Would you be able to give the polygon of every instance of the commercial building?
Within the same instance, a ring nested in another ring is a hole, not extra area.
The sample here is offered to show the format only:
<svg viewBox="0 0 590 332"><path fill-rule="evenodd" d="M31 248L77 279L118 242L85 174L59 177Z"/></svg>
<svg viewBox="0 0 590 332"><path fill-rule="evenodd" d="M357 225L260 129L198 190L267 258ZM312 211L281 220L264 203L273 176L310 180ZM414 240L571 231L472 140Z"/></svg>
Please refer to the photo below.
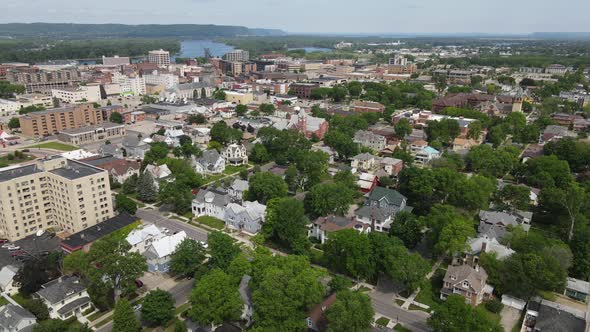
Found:
<svg viewBox="0 0 590 332"><path fill-rule="evenodd" d="M122 137L126 135L125 126L124 124L119 124L107 122L99 125L63 130L57 136L60 141L75 145L89 144Z"/></svg>
<svg viewBox="0 0 590 332"><path fill-rule="evenodd" d="M148 62L151 63L155 64L159 66L166 66L170 65L170 54L169 52L162 49L159 50L149 51L148 56Z"/></svg>
<svg viewBox="0 0 590 332"><path fill-rule="evenodd" d="M252 93L245 93L234 91L225 91L226 99L227 102L238 104L246 105L254 101L254 97Z"/></svg>
<svg viewBox="0 0 590 332"><path fill-rule="evenodd" d="M68 107L51 109L37 112L30 113L23 117L19 118L21 130L24 135L34 137L51 135L64 130L79 128L86 126L99 124L104 122L101 109L95 109L92 104L87 104Z"/></svg>
<svg viewBox="0 0 590 332"><path fill-rule="evenodd" d="M76 69L42 70L38 68L25 67L9 71L6 75L6 80L12 83L17 84L24 85L28 93L39 92L47 92L53 89L68 87L81 80L81 73Z"/></svg>
<svg viewBox="0 0 590 332"><path fill-rule="evenodd" d="M171 74L159 73L155 71L150 74L143 75L143 79L145 80L145 84L157 85L161 85L165 87L165 89L169 89L174 87L179 84L179 78L177 75Z"/></svg>
<svg viewBox="0 0 590 332"><path fill-rule="evenodd" d="M51 91L53 98L56 98L63 102L70 104L74 104L92 102L92 103L101 101L100 85L89 85L87 86L81 86L77 88L53 89Z"/></svg>
<svg viewBox="0 0 590 332"><path fill-rule="evenodd" d="M120 57L117 55L113 56L115 57L109 57L103 56L102 59L103 65L108 66L117 66L126 65L130 64L130 58L128 57Z"/></svg>
<svg viewBox="0 0 590 332"><path fill-rule="evenodd" d="M112 217L113 211L108 172L99 168L73 160L68 160L60 156L52 156L38 161L32 164L7 167L0 170L0 233L11 241L15 241L42 230L52 228L71 233L75 233Z"/></svg>
<svg viewBox="0 0 590 332"><path fill-rule="evenodd" d="M0 99L0 117L14 116L19 113L18 112L20 109L20 103L16 101L12 100Z"/></svg>
<svg viewBox="0 0 590 332"><path fill-rule="evenodd" d="M249 52L244 50L236 49L238 50L234 50L227 53L223 56L223 59L229 61L237 61L242 62L249 61Z"/></svg>
<svg viewBox="0 0 590 332"><path fill-rule="evenodd" d="M124 212L88 228L80 231L65 238L60 244L61 249L66 253L71 253L80 250L87 252L89 251L93 243L125 227L140 221L138 220L140 219L125 212Z"/></svg>
<svg viewBox="0 0 590 332"><path fill-rule="evenodd" d="M292 94L300 98L310 99L313 90L319 87L319 84L313 83L294 83L296 84L291 84L289 87L290 94Z"/></svg>

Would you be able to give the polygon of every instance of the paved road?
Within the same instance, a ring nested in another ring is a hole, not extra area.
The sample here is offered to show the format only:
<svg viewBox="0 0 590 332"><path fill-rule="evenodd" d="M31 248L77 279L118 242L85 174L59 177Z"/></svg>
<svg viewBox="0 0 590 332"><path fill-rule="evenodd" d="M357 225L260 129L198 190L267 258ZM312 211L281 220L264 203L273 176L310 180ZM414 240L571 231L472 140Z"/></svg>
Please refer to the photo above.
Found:
<svg viewBox="0 0 590 332"><path fill-rule="evenodd" d="M204 230L178 220L170 219L163 217L158 213L160 212L141 209L137 209L136 215L140 218L145 222L154 224L159 227L164 227L170 230L172 233L180 231L185 231L188 237L198 241L202 241L206 242L208 232Z"/></svg>
<svg viewBox="0 0 590 332"><path fill-rule="evenodd" d="M375 312L383 315L400 322L405 327L417 332L424 332L431 331L427 324L427 318L430 316L426 313L421 311L407 311L393 304L393 298L392 293L384 293L376 290L368 294L370 296Z"/></svg>

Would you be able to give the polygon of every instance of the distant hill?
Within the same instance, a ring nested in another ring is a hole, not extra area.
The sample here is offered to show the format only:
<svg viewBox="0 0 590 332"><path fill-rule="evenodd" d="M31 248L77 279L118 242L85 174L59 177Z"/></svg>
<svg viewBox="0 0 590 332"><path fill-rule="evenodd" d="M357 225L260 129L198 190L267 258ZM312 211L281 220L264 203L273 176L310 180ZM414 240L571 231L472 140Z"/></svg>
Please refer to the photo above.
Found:
<svg viewBox="0 0 590 332"><path fill-rule="evenodd" d="M91 39L114 38L191 38L204 39L220 37L253 36L276 36L285 35L284 31L271 29L252 29L240 26L207 25L187 24L163 25L135 25L113 24L79 24L57 23L9 23L0 25L0 36L18 39L35 39L39 38L48 39Z"/></svg>
<svg viewBox="0 0 590 332"><path fill-rule="evenodd" d="M590 32L536 32L529 35L533 38L542 39L557 39L561 40L568 39L579 40L583 40L590 39Z"/></svg>

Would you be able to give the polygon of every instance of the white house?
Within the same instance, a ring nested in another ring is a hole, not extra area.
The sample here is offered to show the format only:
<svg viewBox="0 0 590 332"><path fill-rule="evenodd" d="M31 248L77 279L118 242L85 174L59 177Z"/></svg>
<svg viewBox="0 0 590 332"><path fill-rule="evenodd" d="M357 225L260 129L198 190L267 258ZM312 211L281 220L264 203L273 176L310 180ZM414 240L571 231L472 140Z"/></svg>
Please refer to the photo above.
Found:
<svg viewBox="0 0 590 332"><path fill-rule="evenodd" d="M255 234L259 232L265 219L266 206L257 202L258 201L253 202L245 201L242 205L231 203L227 205L224 215L224 220L227 227L242 231L251 234Z"/></svg>
<svg viewBox="0 0 590 332"><path fill-rule="evenodd" d="M197 159L193 159L193 164L195 171L199 174L218 174L222 173L225 169L226 163L225 159L215 150L205 150L201 157Z"/></svg>
<svg viewBox="0 0 590 332"><path fill-rule="evenodd" d="M144 171L150 173L153 179L154 179L154 183L156 187L156 189L159 189L160 184L162 181L166 181L171 180L172 176L172 172L171 171L166 164L165 164L157 166L158 165L147 165Z"/></svg>
<svg viewBox="0 0 590 332"><path fill-rule="evenodd" d="M248 159L246 147L242 144L238 145L239 144L231 144L222 152L222 156L227 164L237 166L241 165L245 165L248 163Z"/></svg>
<svg viewBox="0 0 590 332"><path fill-rule="evenodd" d="M194 215L198 217L201 216L209 216L224 220L225 209L231 200L229 194L225 191L214 189L202 189L197 194L195 198L192 202L192 210Z"/></svg>
<svg viewBox="0 0 590 332"><path fill-rule="evenodd" d="M165 236L164 235L159 228L152 224L136 229L129 233L126 239L131 246L130 252L137 252L142 254L148 249L152 242L153 242Z"/></svg>
<svg viewBox="0 0 590 332"><path fill-rule="evenodd" d="M0 294L4 294L11 295L18 293L18 287L14 281L14 277L15 277L19 269L12 265L5 265L0 271Z"/></svg>
<svg viewBox="0 0 590 332"><path fill-rule="evenodd" d="M243 198L243 193L249 189L249 184L248 180L236 179L228 189L229 194L232 200L241 202Z"/></svg>
<svg viewBox="0 0 590 332"><path fill-rule="evenodd" d="M8 304L0 307L0 332L19 332L32 331L35 324L36 326L36 317L31 313L20 306L11 304Z"/></svg>
<svg viewBox="0 0 590 332"><path fill-rule="evenodd" d="M351 167L354 169L362 171L372 171L376 169L377 165L377 160L375 156L369 153L363 153L353 157L351 163Z"/></svg>
<svg viewBox="0 0 590 332"><path fill-rule="evenodd" d="M42 287L39 291L35 293L38 298L42 300L48 309L50 318L66 320L72 317L78 317L86 310L90 308L92 303L85 286L77 276L63 276L40 286Z"/></svg>
<svg viewBox="0 0 590 332"><path fill-rule="evenodd" d="M146 258L149 272L168 272L172 254L176 251L176 249L187 237L186 232L182 231L172 235L163 237L152 242L148 248L143 254Z"/></svg>

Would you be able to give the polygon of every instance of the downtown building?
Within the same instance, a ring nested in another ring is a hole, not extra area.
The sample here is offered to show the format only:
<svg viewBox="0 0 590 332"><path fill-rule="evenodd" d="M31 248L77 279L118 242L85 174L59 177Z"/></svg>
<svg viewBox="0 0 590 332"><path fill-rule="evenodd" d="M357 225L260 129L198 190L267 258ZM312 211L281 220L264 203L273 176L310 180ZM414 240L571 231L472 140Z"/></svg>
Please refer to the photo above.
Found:
<svg viewBox="0 0 590 332"><path fill-rule="evenodd" d="M33 137L48 136L69 129L73 129L100 124L104 121L102 114L102 110L94 108L93 104L86 104L68 107L58 108L42 111L29 113L25 116L19 118L22 135Z"/></svg>
<svg viewBox="0 0 590 332"><path fill-rule="evenodd" d="M170 52L162 49L159 50L149 51L148 56L148 62L154 64L155 64L160 67L165 66L169 66L171 62L170 59Z"/></svg>
<svg viewBox="0 0 590 332"><path fill-rule="evenodd" d="M108 171L80 162L66 159L60 156L53 156L38 160L32 164L12 166L0 169L0 237L15 241L43 230L51 228L73 234L113 217L113 210Z"/></svg>

